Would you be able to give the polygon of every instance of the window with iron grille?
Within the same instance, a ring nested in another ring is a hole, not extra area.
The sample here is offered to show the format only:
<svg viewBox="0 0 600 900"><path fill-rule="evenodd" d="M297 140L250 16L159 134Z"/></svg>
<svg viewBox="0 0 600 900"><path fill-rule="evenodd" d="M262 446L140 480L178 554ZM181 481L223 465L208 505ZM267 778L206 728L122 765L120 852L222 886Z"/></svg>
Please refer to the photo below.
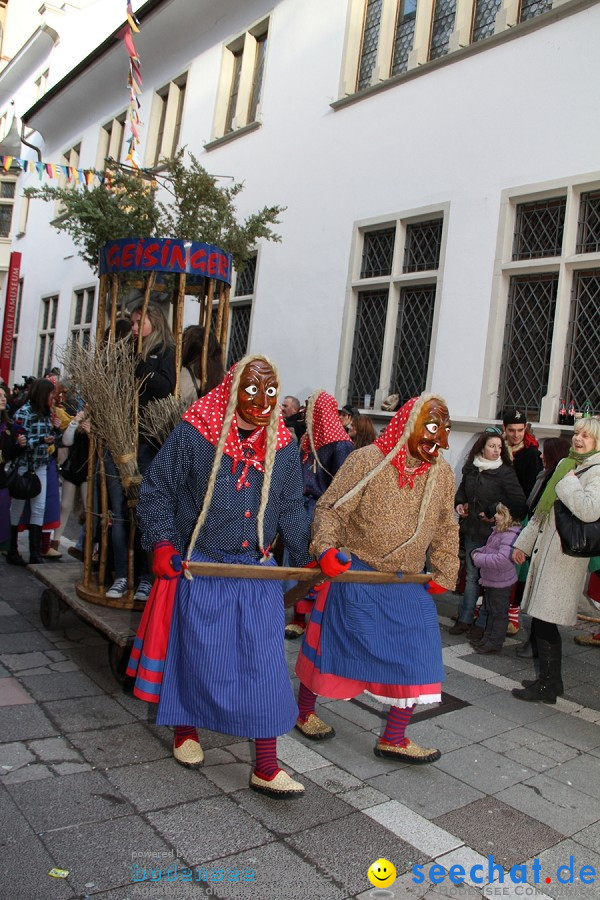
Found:
<svg viewBox="0 0 600 900"><path fill-rule="evenodd" d="M262 89L267 43L267 32L256 38L256 55L255 60L248 118L248 122L254 122L257 116L257 112L260 101Z"/></svg>
<svg viewBox="0 0 600 900"><path fill-rule="evenodd" d="M575 274L572 292L562 389L562 397L574 400L578 409L582 409L588 400L596 416L600 414L600 382L598 378L598 334L600 334L600 270L580 271Z"/></svg>
<svg viewBox="0 0 600 900"><path fill-rule="evenodd" d="M254 294L257 259L256 254L247 260L241 272L236 275L236 279L234 295L236 297L246 296Z"/></svg>
<svg viewBox="0 0 600 900"><path fill-rule="evenodd" d="M503 411L510 408L518 408L524 411L528 420L539 421L542 400L547 392L558 283L558 272L541 274L512 276L510 283L500 378L497 415L501 416Z"/></svg>
<svg viewBox="0 0 600 900"><path fill-rule="evenodd" d="M152 123L149 134L146 156L151 166L155 167L164 159L170 159L174 157L178 149L187 81L187 75L182 75L157 91L154 96L152 115Z"/></svg>
<svg viewBox="0 0 600 900"><path fill-rule="evenodd" d="M365 394L370 395L372 399L379 386L389 293L386 289L375 291L360 291L358 296L353 347L348 392L348 402L352 405L362 408Z"/></svg>
<svg viewBox="0 0 600 900"><path fill-rule="evenodd" d="M398 5L392 62L391 75L397 75L407 70L409 54L413 47L417 4L417 0L399 0Z"/></svg>
<svg viewBox="0 0 600 900"><path fill-rule="evenodd" d="M223 137L253 123L258 122L265 75L269 28L269 19L261 21L228 42L224 48L222 72L215 122L215 138Z"/></svg>
<svg viewBox="0 0 600 900"><path fill-rule="evenodd" d="M436 219L431 221L408 224L406 231L406 238L404 256L403 273L432 270L436 270L439 265L443 220Z"/></svg>
<svg viewBox="0 0 600 900"><path fill-rule="evenodd" d="M392 370L391 392L399 394L401 405L411 398L421 394L425 389L426 385L436 292L435 284L403 287L400 292Z"/></svg>
<svg viewBox="0 0 600 900"><path fill-rule="evenodd" d="M376 277L391 274L392 266L395 236L396 229L394 227L365 232L364 237L360 278Z"/></svg>
<svg viewBox="0 0 600 900"><path fill-rule="evenodd" d="M227 358L227 369L246 354L248 342L252 304L249 303L232 305L230 309L230 330L228 351Z"/></svg>
<svg viewBox="0 0 600 900"><path fill-rule="evenodd" d="M473 14L472 42L476 42L490 36L494 33L496 16L501 4L501 0L475 0Z"/></svg>
<svg viewBox="0 0 600 900"><path fill-rule="evenodd" d="M87 348L91 345L91 330L94 311L95 295L95 287L89 287L74 292L72 308L72 323L70 333L71 342L75 343L79 343L82 347Z"/></svg>
<svg viewBox="0 0 600 900"><path fill-rule="evenodd" d="M16 184L16 180L0 179L0 238L6 238L10 237Z"/></svg>
<svg viewBox="0 0 600 900"><path fill-rule="evenodd" d="M552 9L552 0L522 0L521 4L520 17L519 21L525 21L533 18L543 13Z"/></svg>
<svg viewBox="0 0 600 900"><path fill-rule="evenodd" d="M359 92L370 85L372 73L376 62L382 11L382 0L366 0L358 76L356 88Z"/></svg>
<svg viewBox="0 0 600 900"><path fill-rule="evenodd" d="M37 376L39 378L43 377L44 372L52 367L52 362L56 325L58 301L58 295L42 298L40 314L40 325L38 341L38 353Z"/></svg>
<svg viewBox="0 0 600 900"><path fill-rule="evenodd" d="M545 257L559 256L562 251L566 198L562 197L517 205L512 260L521 260Z"/></svg>
<svg viewBox="0 0 600 900"><path fill-rule="evenodd" d="M576 253L591 253L600 251L600 191L582 193L580 201Z"/></svg>
<svg viewBox="0 0 600 900"><path fill-rule="evenodd" d="M429 54L429 59L436 59L448 53L450 35L454 29L454 25L456 13L456 0L435 0L435 5L432 24Z"/></svg>

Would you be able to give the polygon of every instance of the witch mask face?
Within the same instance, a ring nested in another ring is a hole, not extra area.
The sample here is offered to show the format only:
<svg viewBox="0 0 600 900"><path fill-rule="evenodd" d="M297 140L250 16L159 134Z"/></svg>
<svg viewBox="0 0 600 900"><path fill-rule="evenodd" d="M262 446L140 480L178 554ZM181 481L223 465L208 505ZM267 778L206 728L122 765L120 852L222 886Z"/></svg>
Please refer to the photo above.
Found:
<svg viewBox="0 0 600 900"><path fill-rule="evenodd" d="M438 455L438 448L447 449L449 435L451 427L448 410L439 400L433 398L424 404L419 414L407 443L408 454L413 458L431 463L435 462Z"/></svg>
<svg viewBox="0 0 600 900"><path fill-rule="evenodd" d="M269 364L262 360L256 360L247 364L241 376L238 390L236 410L239 422L242 426L259 427L267 425L277 403L278 389L278 383L275 374Z"/></svg>

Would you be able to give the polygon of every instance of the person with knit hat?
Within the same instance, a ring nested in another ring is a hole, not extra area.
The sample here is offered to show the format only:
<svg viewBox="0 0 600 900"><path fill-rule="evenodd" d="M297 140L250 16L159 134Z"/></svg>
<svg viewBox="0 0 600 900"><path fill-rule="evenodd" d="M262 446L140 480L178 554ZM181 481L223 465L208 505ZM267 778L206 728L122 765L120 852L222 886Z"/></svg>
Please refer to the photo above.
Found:
<svg viewBox="0 0 600 900"><path fill-rule="evenodd" d="M424 572L427 553L433 576L427 585L408 583L381 585L334 582L320 586L297 662L296 673L300 681L298 730L312 741L332 738L335 732L314 711L318 694L333 699L350 699L365 692L389 707L385 730L374 749L375 755L406 763L421 764L436 761L441 755L438 749L418 747L404 735L416 703L439 703L444 676L440 632L432 594L453 590L458 572L458 533L453 504L455 485L453 470L437 453L447 447L451 425L446 402L436 394L425 394L403 404L375 444L353 451L315 508L311 549L327 577L334 577L349 568L410 575Z"/></svg>
<svg viewBox="0 0 600 900"><path fill-rule="evenodd" d="M304 503L308 518L312 522L316 503L331 483L335 475L355 447L340 421L335 398L323 390L317 390L309 398L306 405L305 419L306 431L300 441L299 447L304 488ZM293 640L303 635L306 627L305 616L311 611L315 595L310 591L305 598L296 603L292 620L285 630L285 638Z"/></svg>
<svg viewBox="0 0 600 900"><path fill-rule="evenodd" d="M276 737L294 726L298 712L287 668L284 649L284 613L281 581L201 576L192 577L187 566L190 561L275 566L269 548L279 532L295 566L308 564L309 525L303 505L302 480L297 447L278 409L279 380L274 364L262 355L246 356L226 374L224 381L190 407L158 453L145 476L137 509L144 548L153 550L153 570L157 578L133 648L128 674L136 678L134 695L159 703L156 724L175 726L173 757L188 768L202 766L204 755L196 733L198 727L255 740L256 760L249 787L272 797L299 797L305 788L277 765Z"/></svg>

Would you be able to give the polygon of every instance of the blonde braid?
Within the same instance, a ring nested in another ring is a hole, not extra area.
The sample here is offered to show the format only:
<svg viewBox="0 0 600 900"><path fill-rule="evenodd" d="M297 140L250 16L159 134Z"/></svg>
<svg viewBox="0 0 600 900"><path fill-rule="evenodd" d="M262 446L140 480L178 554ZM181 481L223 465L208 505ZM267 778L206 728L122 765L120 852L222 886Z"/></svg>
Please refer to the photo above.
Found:
<svg viewBox="0 0 600 900"><path fill-rule="evenodd" d="M333 510L338 508L353 497L392 460L408 440L424 404L433 399L437 399L447 407L446 401L440 396L435 394L428 393L420 396L411 411L404 427L403 432L398 442L392 449L376 467L365 475L356 485L334 503Z"/></svg>
<svg viewBox="0 0 600 900"><path fill-rule="evenodd" d="M194 547L200 531L206 520L213 495L218 471L221 463L225 444L236 409L239 385L243 371L249 363L258 360L266 362L273 370L279 384L279 378L275 365L264 355L248 355L240 360L235 369L222 428L216 448L212 468L200 513L190 539L185 562L189 562ZM263 483L263 495L267 481L267 494L271 478L272 462L274 458L277 440L278 414L274 414L267 427L267 445L265 457L265 477ZM260 546L263 551L264 538L262 534L264 515L267 499L265 494L264 501L262 495L258 516L258 527ZM191 580L192 576L187 568L183 568L185 577ZM275 427L274 438L271 438L273 419ZM270 471L266 470L270 454L271 461ZM272 454L269 453L271 442L273 446Z"/></svg>

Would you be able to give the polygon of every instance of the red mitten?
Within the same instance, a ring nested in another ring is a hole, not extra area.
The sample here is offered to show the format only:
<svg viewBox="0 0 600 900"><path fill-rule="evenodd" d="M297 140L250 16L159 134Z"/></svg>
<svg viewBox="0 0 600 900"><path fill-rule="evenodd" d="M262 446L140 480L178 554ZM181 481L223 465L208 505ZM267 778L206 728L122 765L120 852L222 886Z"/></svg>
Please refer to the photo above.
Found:
<svg viewBox="0 0 600 900"><path fill-rule="evenodd" d="M171 579L179 577L182 571L182 564L181 557L175 546L167 540L155 543L153 550L153 570L154 574L163 579Z"/></svg>
<svg viewBox="0 0 600 900"><path fill-rule="evenodd" d="M438 584L435 581L431 580L426 583L426 590L432 595L446 593L447 589Z"/></svg>
<svg viewBox="0 0 600 900"><path fill-rule="evenodd" d="M336 577L349 569L351 565L351 560L343 553L332 547L325 551L319 558L319 564L322 571L328 578Z"/></svg>

